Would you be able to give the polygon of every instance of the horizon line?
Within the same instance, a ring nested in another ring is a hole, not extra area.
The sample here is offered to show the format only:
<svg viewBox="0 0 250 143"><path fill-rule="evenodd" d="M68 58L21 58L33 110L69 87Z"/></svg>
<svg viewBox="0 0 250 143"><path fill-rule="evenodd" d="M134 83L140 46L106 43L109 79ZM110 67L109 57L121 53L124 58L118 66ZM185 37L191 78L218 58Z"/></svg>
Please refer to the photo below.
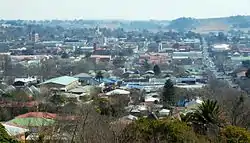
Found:
<svg viewBox="0 0 250 143"><path fill-rule="evenodd" d="M16 20L31 21L51 21L55 20L62 21L71 21L78 20L95 21L171 21L181 18L190 18L199 20L208 19L222 18L226 18L238 16L250 16L250 15L232 15L230 16L226 16L210 17L196 17L184 16L172 19L153 19L155 18L147 19L131 19L115 18L85 18L87 19L82 18L78 18L62 19L58 18L42 19L17 19L13 18L13 19L6 18L2 18L0 19L2 22L2 20L6 21L10 20L11 22L11 20L18 21Z"/></svg>

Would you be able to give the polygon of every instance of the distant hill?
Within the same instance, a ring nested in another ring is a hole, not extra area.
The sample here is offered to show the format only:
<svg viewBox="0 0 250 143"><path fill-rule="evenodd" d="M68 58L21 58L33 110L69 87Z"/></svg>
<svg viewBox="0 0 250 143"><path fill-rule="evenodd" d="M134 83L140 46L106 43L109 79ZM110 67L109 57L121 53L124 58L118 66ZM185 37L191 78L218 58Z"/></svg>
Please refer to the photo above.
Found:
<svg viewBox="0 0 250 143"><path fill-rule="evenodd" d="M206 31L222 31L227 30L231 28L241 29L244 28L249 28L250 30L250 16L230 16L232 17L213 18L202 19L186 18L179 18L171 21L169 25L168 26L169 29L180 30L187 30Z"/></svg>
<svg viewBox="0 0 250 143"><path fill-rule="evenodd" d="M169 25L168 26L169 29L182 30L189 30L194 29L198 26L200 25L199 20L192 18L188 18L182 17L184 18L179 18L171 21Z"/></svg>
<svg viewBox="0 0 250 143"><path fill-rule="evenodd" d="M9 24L15 26L40 25L52 27L56 27L59 26L67 28L95 28L96 26L108 28L122 28L125 30L141 30L145 29L150 30L178 30L178 31L191 30L199 32L222 31L228 30L232 28L241 29L246 29L246 30L250 29L250 16L233 16L229 17L215 18L199 19L183 17L171 21L165 20L140 20L136 21L130 20L82 20L84 19L78 20L50 20L40 21L28 20L30 21L24 20L0 20L0 24Z"/></svg>

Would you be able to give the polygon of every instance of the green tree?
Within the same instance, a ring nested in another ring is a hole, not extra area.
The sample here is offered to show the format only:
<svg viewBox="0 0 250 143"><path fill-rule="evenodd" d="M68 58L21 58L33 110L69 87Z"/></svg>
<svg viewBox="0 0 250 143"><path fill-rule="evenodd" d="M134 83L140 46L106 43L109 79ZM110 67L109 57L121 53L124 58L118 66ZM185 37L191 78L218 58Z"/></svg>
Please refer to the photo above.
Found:
<svg viewBox="0 0 250 143"><path fill-rule="evenodd" d="M69 53L68 55L65 51L64 53L62 53L61 57L62 59L66 59L69 58Z"/></svg>
<svg viewBox="0 0 250 143"><path fill-rule="evenodd" d="M163 88L162 98L163 104L165 107L171 106L175 105L176 100L175 93L175 89L174 85L170 79L168 79L165 83L164 87Z"/></svg>
<svg viewBox="0 0 250 143"><path fill-rule="evenodd" d="M157 76L161 74L161 70L159 66L157 65L156 64L153 68L153 70L156 76Z"/></svg>
<svg viewBox="0 0 250 143"><path fill-rule="evenodd" d="M206 134L209 128L211 127L214 129L215 129L221 126L222 120L221 122L220 116L221 112L220 111L220 107L217 103L217 101L207 100L203 102L198 108L191 116L191 118L189 118L194 126L195 128L196 126L197 132L198 132L202 134Z"/></svg>
<svg viewBox="0 0 250 143"><path fill-rule="evenodd" d="M250 78L250 69L248 69L245 74L246 77Z"/></svg>
<svg viewBox="0 0 250 143"><path fill-rule="evenodd" d="M124 67L125 61L126 61L125 58L120 56L121 57L117 57L113 60L113 64L116 68L123 67Z"/></svg>
<svg viewBox="0 0 250 143"><path fill-rule="evenodd" d="M220 131L220 142L231 143L249 143L250 141L250 132L248 131L244 128L242 128L234 126L228 126L224 128Z"/></svg>
<svg viewBox="0 0 250 143"><path fill-rule="evenodd" d="M12 71L12 69L11 58L8 56L4 56L3 59L3 65L2 66L4 73L5 76L11 75Z"/></svg>
<svg viewBox="0 0 250 143"><path fill-rule="evenodd" d="M198 137L193 131L191 127L190 127L184 122L183 122L176 120L165 119L159 120L153 120L147 119L143 118L145 119L140 119L131 124L126 128L125 129L120 138L121 142L128 142L133 143L140 142L161 143L159 142L176 143L183 143L188 142L197 143L201 142L206 143L207 141L201 136Z"/></svg>
<svg viewBox="0 0 250 143"><path fill-rule="evenodd" d="M149 64L147 59L146 58L143 64L144 71L145 69L147 71L151 69L151 65Z"/></svg>
<svg viewBox="0 0 250 143"><path fill-rule="evenodd" d="M90 52L86 52L85 54L85 58L88 59L91 57L92 53Z"/></svg>
<svg viewBox="0 0 250 143"><path fill-rule="evenodd" d="M50 102L56 105L61 105L65 103L66 103L66 97L62 95L56 94L50 97Z"/></svg>
<svg viewBox="0 0 250 143"><path fill-rule="evenodd" d="M4 126L1 124L0 125L0 142L3 143L17 143L19 142L15 140L10 137L6 131Z"/></svg>
<svg viewBox="0 0 250 143"><path fill-rule="evenodd" d="M242 66L246 68L249 68L250 66L250 60L245 60L247 61L242 61Z"/></svg>
<svg viewBox="0 0 250 143"><path fill-rule="evenodd" d="M99 70L96 74L95 78L98 79L98 80L100 84L101 79L103 79L104 78L102 72L100 71Z"/></svg>

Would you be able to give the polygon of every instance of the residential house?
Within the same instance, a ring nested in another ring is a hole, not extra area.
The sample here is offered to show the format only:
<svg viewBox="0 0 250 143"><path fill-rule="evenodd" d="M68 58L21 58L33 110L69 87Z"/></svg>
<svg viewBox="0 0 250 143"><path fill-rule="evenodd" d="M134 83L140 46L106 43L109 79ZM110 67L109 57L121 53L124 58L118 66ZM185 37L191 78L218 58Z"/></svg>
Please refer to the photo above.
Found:
<svg viewBox="0 0 250 143"><path fill-rule="evenodd" d="M169 53L149 53L141 55L139 57L139 63L141 63L141 64L145 62L146 59L149 63L154 64L160 64L169 63L169 62L171 59L169 55L167 54Z"/></svg>
<svg viewBox="0 0 250 143"><path fill-rule="evenodd" d="M27 128L19 127L19 126L6 123L1 123L5 128L6 131L9 135L10 136L20 141L24 141L25 139L25 133L29 131Z"/></svg>
<svg viewBox="0 0 250 143"><path fill-rule="evenodd" d="M27 78L15 78L13 85L13 86L18 87L23 87L28 86L32 84L37 84L37 78L29 77Z"/></svg>
<svg viewBox="0 0 250 143"><path fill-rule="evenodd" d="M46 88L52 90L68 91L77 87L78 85L79 87L79 79L74 77L66 76L62 76L60 77L54 78L46 81L40 84L39 84L41 88Z"/></svg>
<svg viewBox="0 0 250 143"><path fill-rule="evenodd" d="M83 52L93 52L94 51L94 47L90 46L91 47L82 47L79 49Z"/></svg>
<svg viewBox="0 0 250 143"><path fill-rule="evenodd" d="M94 77L89 74L85 73L81 73L76 75L75 75L72 77L78 78L81 83L84 84L91 84L91 85L95 83L94 81Z"/></svg>
<svg viewBox="0 0 250 143"><path fill-rule="evenodd" d="M125 90L120 89L116 89L114 90L113 90L109 92L108 91L105 95L109 96L114 95L125 95L129 96L130 94L130 92Z"/></svg>
<svg viewBox="0 0 250 143"><path fill-rule="evenodd" d="M159 115L162 116L168 116L170 114L170 110L166 109L163 109L159 111Z"/></svg>
<svg viewBox="0 0 250 143"><path fill-rule="evenodd" d="M187 52L173 52L172 59L173 57L173 60L188 59L200 59L204 56L203 55L201 51L191 51Z"/></svg>
<svg viewBox="0 0 250 143"><path fill-rule="evenodd" d="M95 49L93 53L90 58L94 60L94 61L98 63L99 62L110 62L108 61L112 60L111 51L106 49L102 49L98 48L100 49Z"/></svg>

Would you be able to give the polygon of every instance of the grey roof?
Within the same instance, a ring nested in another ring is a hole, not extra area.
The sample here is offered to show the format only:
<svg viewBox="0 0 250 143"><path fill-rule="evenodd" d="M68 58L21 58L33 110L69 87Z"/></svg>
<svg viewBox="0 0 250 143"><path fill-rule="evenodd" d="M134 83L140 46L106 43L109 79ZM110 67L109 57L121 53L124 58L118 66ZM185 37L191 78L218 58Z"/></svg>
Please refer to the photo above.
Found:
<svg viewBox="0 0 250 143"><path fill-rule="evenodd" d="M53 78L44 82L39 85L41 85L49 83L60 84L61 85L65 85L65 86L73 82L78 81L78 78L67 76L60 76L62 77Z"/></svg>
<svg viewBox="0 0 250 143"><path fill-rule="evenodd" d="M74 75L74 77L81 78L91 78L92 76L86 73L79 73L81 74Z"/></svg>
<svg viewBox="0 0 250 143"><path fill-rule="evenodd" d="M86 92L86 88L82 87L79 87L72 89L68 92L77 93L82 93Z"/></svg>

